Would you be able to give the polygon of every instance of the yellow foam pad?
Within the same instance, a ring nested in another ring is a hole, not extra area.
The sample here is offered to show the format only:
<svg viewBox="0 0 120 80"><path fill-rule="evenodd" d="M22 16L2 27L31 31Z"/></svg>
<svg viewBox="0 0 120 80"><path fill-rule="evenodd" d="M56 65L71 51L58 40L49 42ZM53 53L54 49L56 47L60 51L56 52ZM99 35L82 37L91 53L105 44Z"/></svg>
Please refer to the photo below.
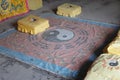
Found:
<svg viewBox="0 0 120 80"><path fill-rule="evenodd" d="M80 6L68 3L65 3L63 4L59 6L58 6L57 10L57 14L60 15L70 17L74 17L80 14L81 12L81 7Z"/></svg>
<svg viewBox="0 0 120 80"><path fill-rule="evenodd" d="M42 7L43 5L42 4L42 0L28 0L28 6L30 10L36 10Z"/></svg>
<svg viewBox="0 0 120 80"><path fill-rule="evenodd" d="M47 19L41 18L37 16L31 15L28 16L22 19L18 20L18 30L22 32L33 34L37 34L46 30L49 26L49 21Z"/></svg>

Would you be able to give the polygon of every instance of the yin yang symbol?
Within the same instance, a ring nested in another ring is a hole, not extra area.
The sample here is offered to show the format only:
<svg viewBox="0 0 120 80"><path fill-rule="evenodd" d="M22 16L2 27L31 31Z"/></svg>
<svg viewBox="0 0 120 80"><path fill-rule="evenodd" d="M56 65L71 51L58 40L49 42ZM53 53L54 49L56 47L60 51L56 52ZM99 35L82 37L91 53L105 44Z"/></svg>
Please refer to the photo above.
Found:
<svg viewBox="0 0 120 80"><path fill-rule="evenodd" d="M42 38L48 41L53 42L61 42L71 40L73 37L74 39L74 33L72 31L64 29L53 29L55 30L50 30L45 32L42 34Z"/></svg>

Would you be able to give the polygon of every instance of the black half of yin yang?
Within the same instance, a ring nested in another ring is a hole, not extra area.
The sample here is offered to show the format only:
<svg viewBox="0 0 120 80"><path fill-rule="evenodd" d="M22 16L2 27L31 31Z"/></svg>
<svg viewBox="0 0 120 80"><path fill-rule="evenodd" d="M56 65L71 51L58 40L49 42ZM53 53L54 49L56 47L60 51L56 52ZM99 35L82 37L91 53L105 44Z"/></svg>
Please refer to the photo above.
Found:
<svg viewBox="0 0 120 80"><path fill-rule="evenodd" d="M61 42L71 40L73 37L74 39L74 33L72 31L65 29L53 29L55 30L50 30L46 31L42 34L42 38L48 41L53 42Z"/></svg>

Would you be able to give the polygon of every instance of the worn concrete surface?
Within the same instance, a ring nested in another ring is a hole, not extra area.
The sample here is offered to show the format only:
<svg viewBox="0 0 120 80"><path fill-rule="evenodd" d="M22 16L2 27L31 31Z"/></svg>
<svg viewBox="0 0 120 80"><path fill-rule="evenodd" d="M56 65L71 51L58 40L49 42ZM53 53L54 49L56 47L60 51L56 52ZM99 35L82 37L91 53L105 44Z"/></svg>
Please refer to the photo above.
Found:
<svg viewBox="0 0 120 80"><path fill-rule="evenodd" d="M43 5L44 3L44 7L38 10L34 11L30 11L29 13L22 16L12 18L5 21L1 23L0 24L0 32L1 32L7 29L12 27L16 27L17 25L16 23L18 19L30 14L40 15L41 14L47 13L51 13L55 14L57 6L63 3L67 2L79 5L82 7L82 13L78 16L75 18L87 19L97 21L109 23L116 24L120 24L120 0L44 0ZM34 68L31 66L15 60L16 59L13 59L6 57L2 55L0 55L0 80L67 80L65 79L60 77L52 74L48 72L35 68Z"/></svg>

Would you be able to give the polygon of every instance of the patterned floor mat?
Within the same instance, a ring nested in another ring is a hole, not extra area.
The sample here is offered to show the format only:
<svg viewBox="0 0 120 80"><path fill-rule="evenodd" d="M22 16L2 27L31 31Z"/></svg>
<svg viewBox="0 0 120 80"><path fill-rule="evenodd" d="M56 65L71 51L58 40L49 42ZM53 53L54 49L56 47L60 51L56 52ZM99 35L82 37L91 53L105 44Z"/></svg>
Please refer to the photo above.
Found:
<svg viewBox="0 0 120 80"><path fill-rule="evenodd" d="M48 15L43 15L41 16L49 20L50 24L50 28L49 28L45 31L36 35L32 35L20 32L15 29L10 29L0 34L0 52L5 55L16 58L16 59L29 64L33 65L37 67L51 72L67 78L76 78L76 77L78 74L80 69L84 66L85 62L94 60L96 55L95 55L94 51L96 51L99 47L103 45L106 39L116 30L117 26L115 25L105 23L101 23L92 21L77 19L63 17L55 15L47 14Z"/></svg>

